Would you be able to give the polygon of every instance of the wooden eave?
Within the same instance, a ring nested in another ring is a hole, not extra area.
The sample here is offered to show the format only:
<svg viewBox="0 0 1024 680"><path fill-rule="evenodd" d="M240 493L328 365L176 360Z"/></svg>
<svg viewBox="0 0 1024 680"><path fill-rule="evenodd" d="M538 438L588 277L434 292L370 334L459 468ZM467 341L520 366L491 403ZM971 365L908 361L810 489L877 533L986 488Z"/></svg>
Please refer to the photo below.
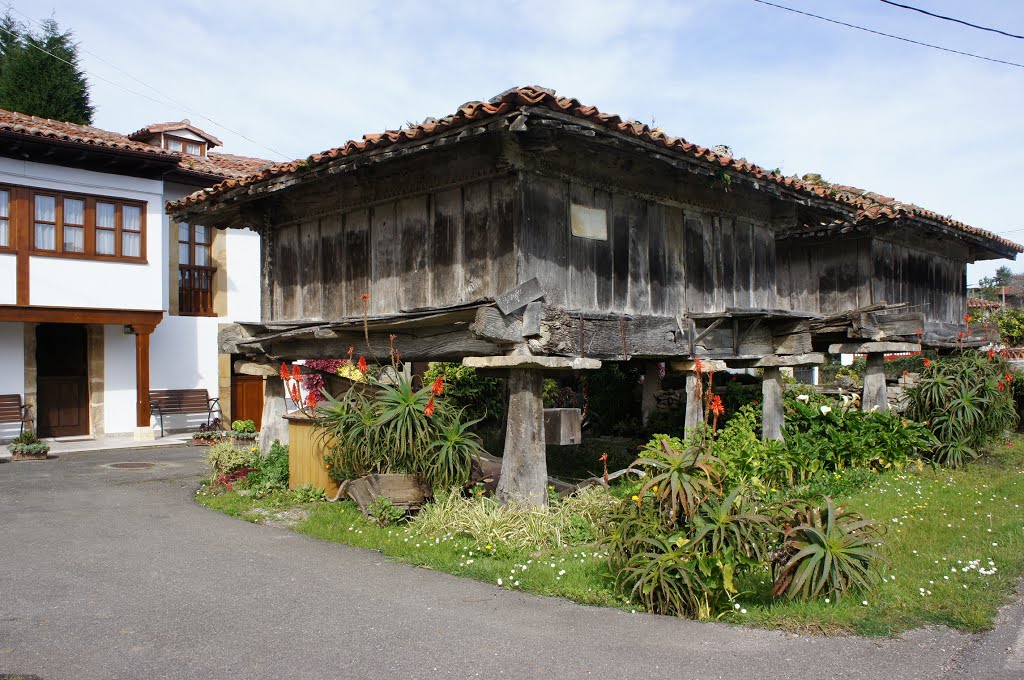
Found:
<svg viewBox="0 0 1024 680"><path fill-rule="evenodd" d="M154 327L162 320L164 312L160 310L136 310L93 308L49 307L21 305L0 305L0 321L7 322L96 324L101 325L124 325Z"/></svg>
<svg viewBox="0 0 1024 680"><path fill-rule="evenodd" d="M81 142L28 135L0 130L0 155L15 159L152 179L157 179L176 167L180 160L178 156L102 146Z"/></svg>

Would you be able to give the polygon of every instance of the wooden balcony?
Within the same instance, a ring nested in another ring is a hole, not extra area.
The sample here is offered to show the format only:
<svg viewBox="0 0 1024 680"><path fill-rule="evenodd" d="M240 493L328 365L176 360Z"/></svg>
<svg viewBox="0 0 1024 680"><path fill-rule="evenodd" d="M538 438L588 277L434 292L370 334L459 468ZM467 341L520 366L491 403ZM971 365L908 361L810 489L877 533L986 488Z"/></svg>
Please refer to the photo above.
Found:
<svg viewBox="0 0 1024 680"><path fill-rule="evenodd" d="M179 265L179 315L186 316L216 316L213 307L213 286L216 267L209 266Z"/></svg>

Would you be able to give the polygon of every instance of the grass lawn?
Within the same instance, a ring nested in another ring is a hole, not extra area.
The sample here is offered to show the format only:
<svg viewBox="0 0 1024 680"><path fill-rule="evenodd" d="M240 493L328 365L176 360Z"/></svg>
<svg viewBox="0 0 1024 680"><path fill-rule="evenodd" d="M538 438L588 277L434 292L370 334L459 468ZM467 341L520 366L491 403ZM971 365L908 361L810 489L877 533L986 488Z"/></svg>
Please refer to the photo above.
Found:
<svg viewBox="0 0 1024 680"><path fill-rule="evenodd" d="M997 447L987 458L961 471L923 469L907 473L881 475L869 488L841 502L866 516L886 523L890 567L884 571L884 583L873 596L850 595L837 602L815 601L803 603L771 602L767 596L769 575L741 584L750 593L740 597L741 608L727 616L729 621L767 627L822 633L851 632L866 635L890 635L932 622L968 631L984 630L992 625L998 607L1010 600L1024 568L1024 437L1014 437L1014 445ZM502 550L499 545L479 545L459 536L420 536L403 527L381 528L363 518L351 502L305 504L310 516L292 528L313 537L375 550L397 560L537 594L561 596L586 604L631 607L612 591L601 550L588 546L574 546L560 551L525 554ZM262 521L267 515L252 512L261 508L273 513L298 506L290 494L281 493L259 500L229 492L219 495L198 495L197 500L208 507L252 521Z"/></svg>

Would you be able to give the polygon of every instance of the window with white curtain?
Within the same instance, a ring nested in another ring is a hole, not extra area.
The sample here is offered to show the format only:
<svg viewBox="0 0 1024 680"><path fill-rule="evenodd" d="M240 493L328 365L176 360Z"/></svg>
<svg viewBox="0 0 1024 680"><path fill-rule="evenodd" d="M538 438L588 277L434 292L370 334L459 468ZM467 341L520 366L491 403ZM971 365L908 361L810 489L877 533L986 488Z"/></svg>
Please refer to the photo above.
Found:
<svg viewBox="0 0 1024 680"><path fill-rule="evenodd" d="M84 237L85 233L85 200L77 198L63 198L63 217L62 221L63 247L64 252L84 253L85 249Z"/></svg>
<svg viewBox="0 0 1024 680"><path fill-rule="evenodd" d="M11 246L10 213L10 191L6 189L0 189L0 248Z"/></svg>
<svg viewBox="0 0 1024 680"><path fill-rule="evenodd" d="M34 245L37 250L56 250L56 233L57 227L56 204L56 197L51 195L36 194L34 202Z"/></svg>
<svg viewBox="0 0 1024 680"><path fill-rule="evenodd" d="M141 209L137 206L126 205L122 207L122 249L121 254L125 257L139 257L141 253Z"/></svg>

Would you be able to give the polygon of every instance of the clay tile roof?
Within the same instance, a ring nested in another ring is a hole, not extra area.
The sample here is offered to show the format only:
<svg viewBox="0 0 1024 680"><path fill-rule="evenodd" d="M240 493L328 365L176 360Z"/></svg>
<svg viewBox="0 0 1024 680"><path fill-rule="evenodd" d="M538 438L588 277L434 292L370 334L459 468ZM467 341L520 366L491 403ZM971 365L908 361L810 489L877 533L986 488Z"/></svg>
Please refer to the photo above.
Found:
<svg viewBox="0 0 1024 680"><path fill-rule="evenodd" d="M396 144L419 141L471 123L508 114L522 107L537 107L568 115L697 160L739 173L755 180L773 184L793 192L840 204L854 212L856 224L899 219L910 219L936 223L992 241L1006 249L1024 253L1024 247L994 234L910 204L902 204L890 198L851 187L832 185L822 181L808 182L792 177L782 176L743 159L735 159L637 122L599 111L596 107L584 105L575 99L557 96L553 90L535 86L511 88L486 102L478 101L465 103L454 113L439 119L430 119L409 128L364 135L362 139L313 155L302 161L275 164L245 178L231 179L203 191L194 193L168 206L171 210L186 208L215 200L233 189L246 187L281 176L304 172L339 158L354 156Z"/></svg>
<svg viewBox="0 0 1024 680"><path fill-rule="evenodd" d="M967 305L968 309L996 309L1000 307L999 303L994 301L986 300L982 298L974 297L969 297L967 300Z"/></svg>
<svg viewBox="0 0 1024 680"><path fill-rule="evenodd" d="M165 132L172 132L182 130L187 130L207 140L210 145L217 146L222 146L222 142L212 135L193 125L187 119L182 121L151 124L140 129L128 135L128 138L134 140L142 140L149 136Z"/></svg>
<svg viewBox="0 0 1024 680"><path fill-rule="evenodd" d="M165 156L177 155L172 152L132 140L122 134L103 130L98 128L31 116L11 111L0 109L0 131L21 134L60 141L80 143L115 150L130 151Z"/></svg>
<svg viewBox="0 0 1024 680"><path fill-rule="evenodd" d="M171 151L135 140L129 136L92 127L37 117L0 109L0 132L19 134L65 142L84 144L106 149L150 154L170 159L179 158L178 168L184 172L227 178L235 178L251 175L272 164L268 160L217 153L210 153L206 156L197 156Z"/></svg>

